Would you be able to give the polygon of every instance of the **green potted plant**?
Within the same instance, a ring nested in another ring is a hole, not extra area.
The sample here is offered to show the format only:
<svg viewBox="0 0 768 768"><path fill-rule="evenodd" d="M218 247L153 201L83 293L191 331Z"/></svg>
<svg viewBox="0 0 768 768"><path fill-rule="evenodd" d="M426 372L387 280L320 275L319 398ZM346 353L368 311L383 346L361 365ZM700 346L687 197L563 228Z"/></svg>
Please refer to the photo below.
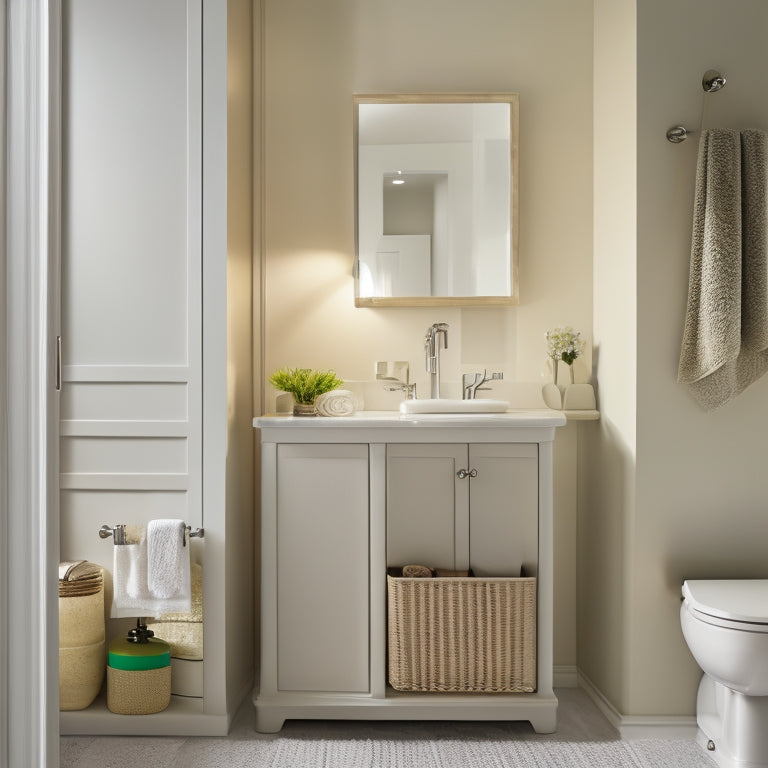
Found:
<svg viewBox="0 0 768 768"><path fill-rule="evenodd" d="M327 370L323 371L301 368L282 368L273 373L269 380L276 389L291 393L295 401L293 415L315 415L314 401L319 395L336 389L343 384L334 371Z"/></svg>

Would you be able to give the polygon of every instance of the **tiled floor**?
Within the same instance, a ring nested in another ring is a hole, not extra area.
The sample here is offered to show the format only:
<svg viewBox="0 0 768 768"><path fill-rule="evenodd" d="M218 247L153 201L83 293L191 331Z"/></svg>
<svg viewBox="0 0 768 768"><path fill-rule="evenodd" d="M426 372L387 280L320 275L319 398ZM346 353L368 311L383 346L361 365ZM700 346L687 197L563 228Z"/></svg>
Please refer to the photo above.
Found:
<svg viewBox="0 0 768 768"><path fill-rule="evenodd" d="M398 768L474 768L478 766L500 768L568 768L711 768L716 764L693 741L669 740L647 740L628 744L621 741L618 734L583 691L569 688L556 690L559 699L558 730L553 734L539 735L526 723L503 723L288 721L279 734L257 734L253 729L253 708L247 700L226 738L140 737L61 737L61 768L132 768L137 765L170 768Z"/></svg>

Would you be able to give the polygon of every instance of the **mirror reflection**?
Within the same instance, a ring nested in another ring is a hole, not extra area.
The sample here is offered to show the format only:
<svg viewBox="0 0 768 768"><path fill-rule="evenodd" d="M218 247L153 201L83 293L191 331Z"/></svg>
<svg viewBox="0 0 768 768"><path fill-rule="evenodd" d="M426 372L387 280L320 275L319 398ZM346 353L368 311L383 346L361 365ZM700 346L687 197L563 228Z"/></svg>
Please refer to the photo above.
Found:
<svg viewBox="0 0 768 768"><path fill-rule="evenodd" d="M391 96L359 96L355 98L356 135L357 231L356 306L419 306L438 304L516 303L517 94L489 95Z"/></svg>

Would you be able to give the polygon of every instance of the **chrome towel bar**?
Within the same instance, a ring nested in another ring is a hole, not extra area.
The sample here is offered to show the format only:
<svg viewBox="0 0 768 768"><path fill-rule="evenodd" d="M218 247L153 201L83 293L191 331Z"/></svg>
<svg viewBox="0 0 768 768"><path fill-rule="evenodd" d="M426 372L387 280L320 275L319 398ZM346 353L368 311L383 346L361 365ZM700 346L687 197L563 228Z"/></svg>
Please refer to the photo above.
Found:
<svg viewBox="0 0 768 768"><path fill-rule="evenodd" d="M126 524L118 524L113 527L105 524L100 527L98 534L100 538L105 539L112 536L114 545L123 545L127 543L126 534ZM192 538L204 538L204 528L199 528L193 529L188 524L186 527L186 535L184 541L184 546L186 546L186 541L187 537Z"/></svg>

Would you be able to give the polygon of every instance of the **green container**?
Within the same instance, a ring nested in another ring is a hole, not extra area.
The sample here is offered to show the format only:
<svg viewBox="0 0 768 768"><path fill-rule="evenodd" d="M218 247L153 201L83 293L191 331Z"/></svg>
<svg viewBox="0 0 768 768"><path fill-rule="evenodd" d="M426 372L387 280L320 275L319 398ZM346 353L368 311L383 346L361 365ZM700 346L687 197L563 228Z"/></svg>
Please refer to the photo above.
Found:
<svg viewBox="0 0 768 768"><path fill-rule="evenodd" d="M160 638L150 638L144 643L131 642L125 637L116 638L110 643L108 651L108 665L114 669L131 671L159 669L170 665L170 644Z"/></svg>

